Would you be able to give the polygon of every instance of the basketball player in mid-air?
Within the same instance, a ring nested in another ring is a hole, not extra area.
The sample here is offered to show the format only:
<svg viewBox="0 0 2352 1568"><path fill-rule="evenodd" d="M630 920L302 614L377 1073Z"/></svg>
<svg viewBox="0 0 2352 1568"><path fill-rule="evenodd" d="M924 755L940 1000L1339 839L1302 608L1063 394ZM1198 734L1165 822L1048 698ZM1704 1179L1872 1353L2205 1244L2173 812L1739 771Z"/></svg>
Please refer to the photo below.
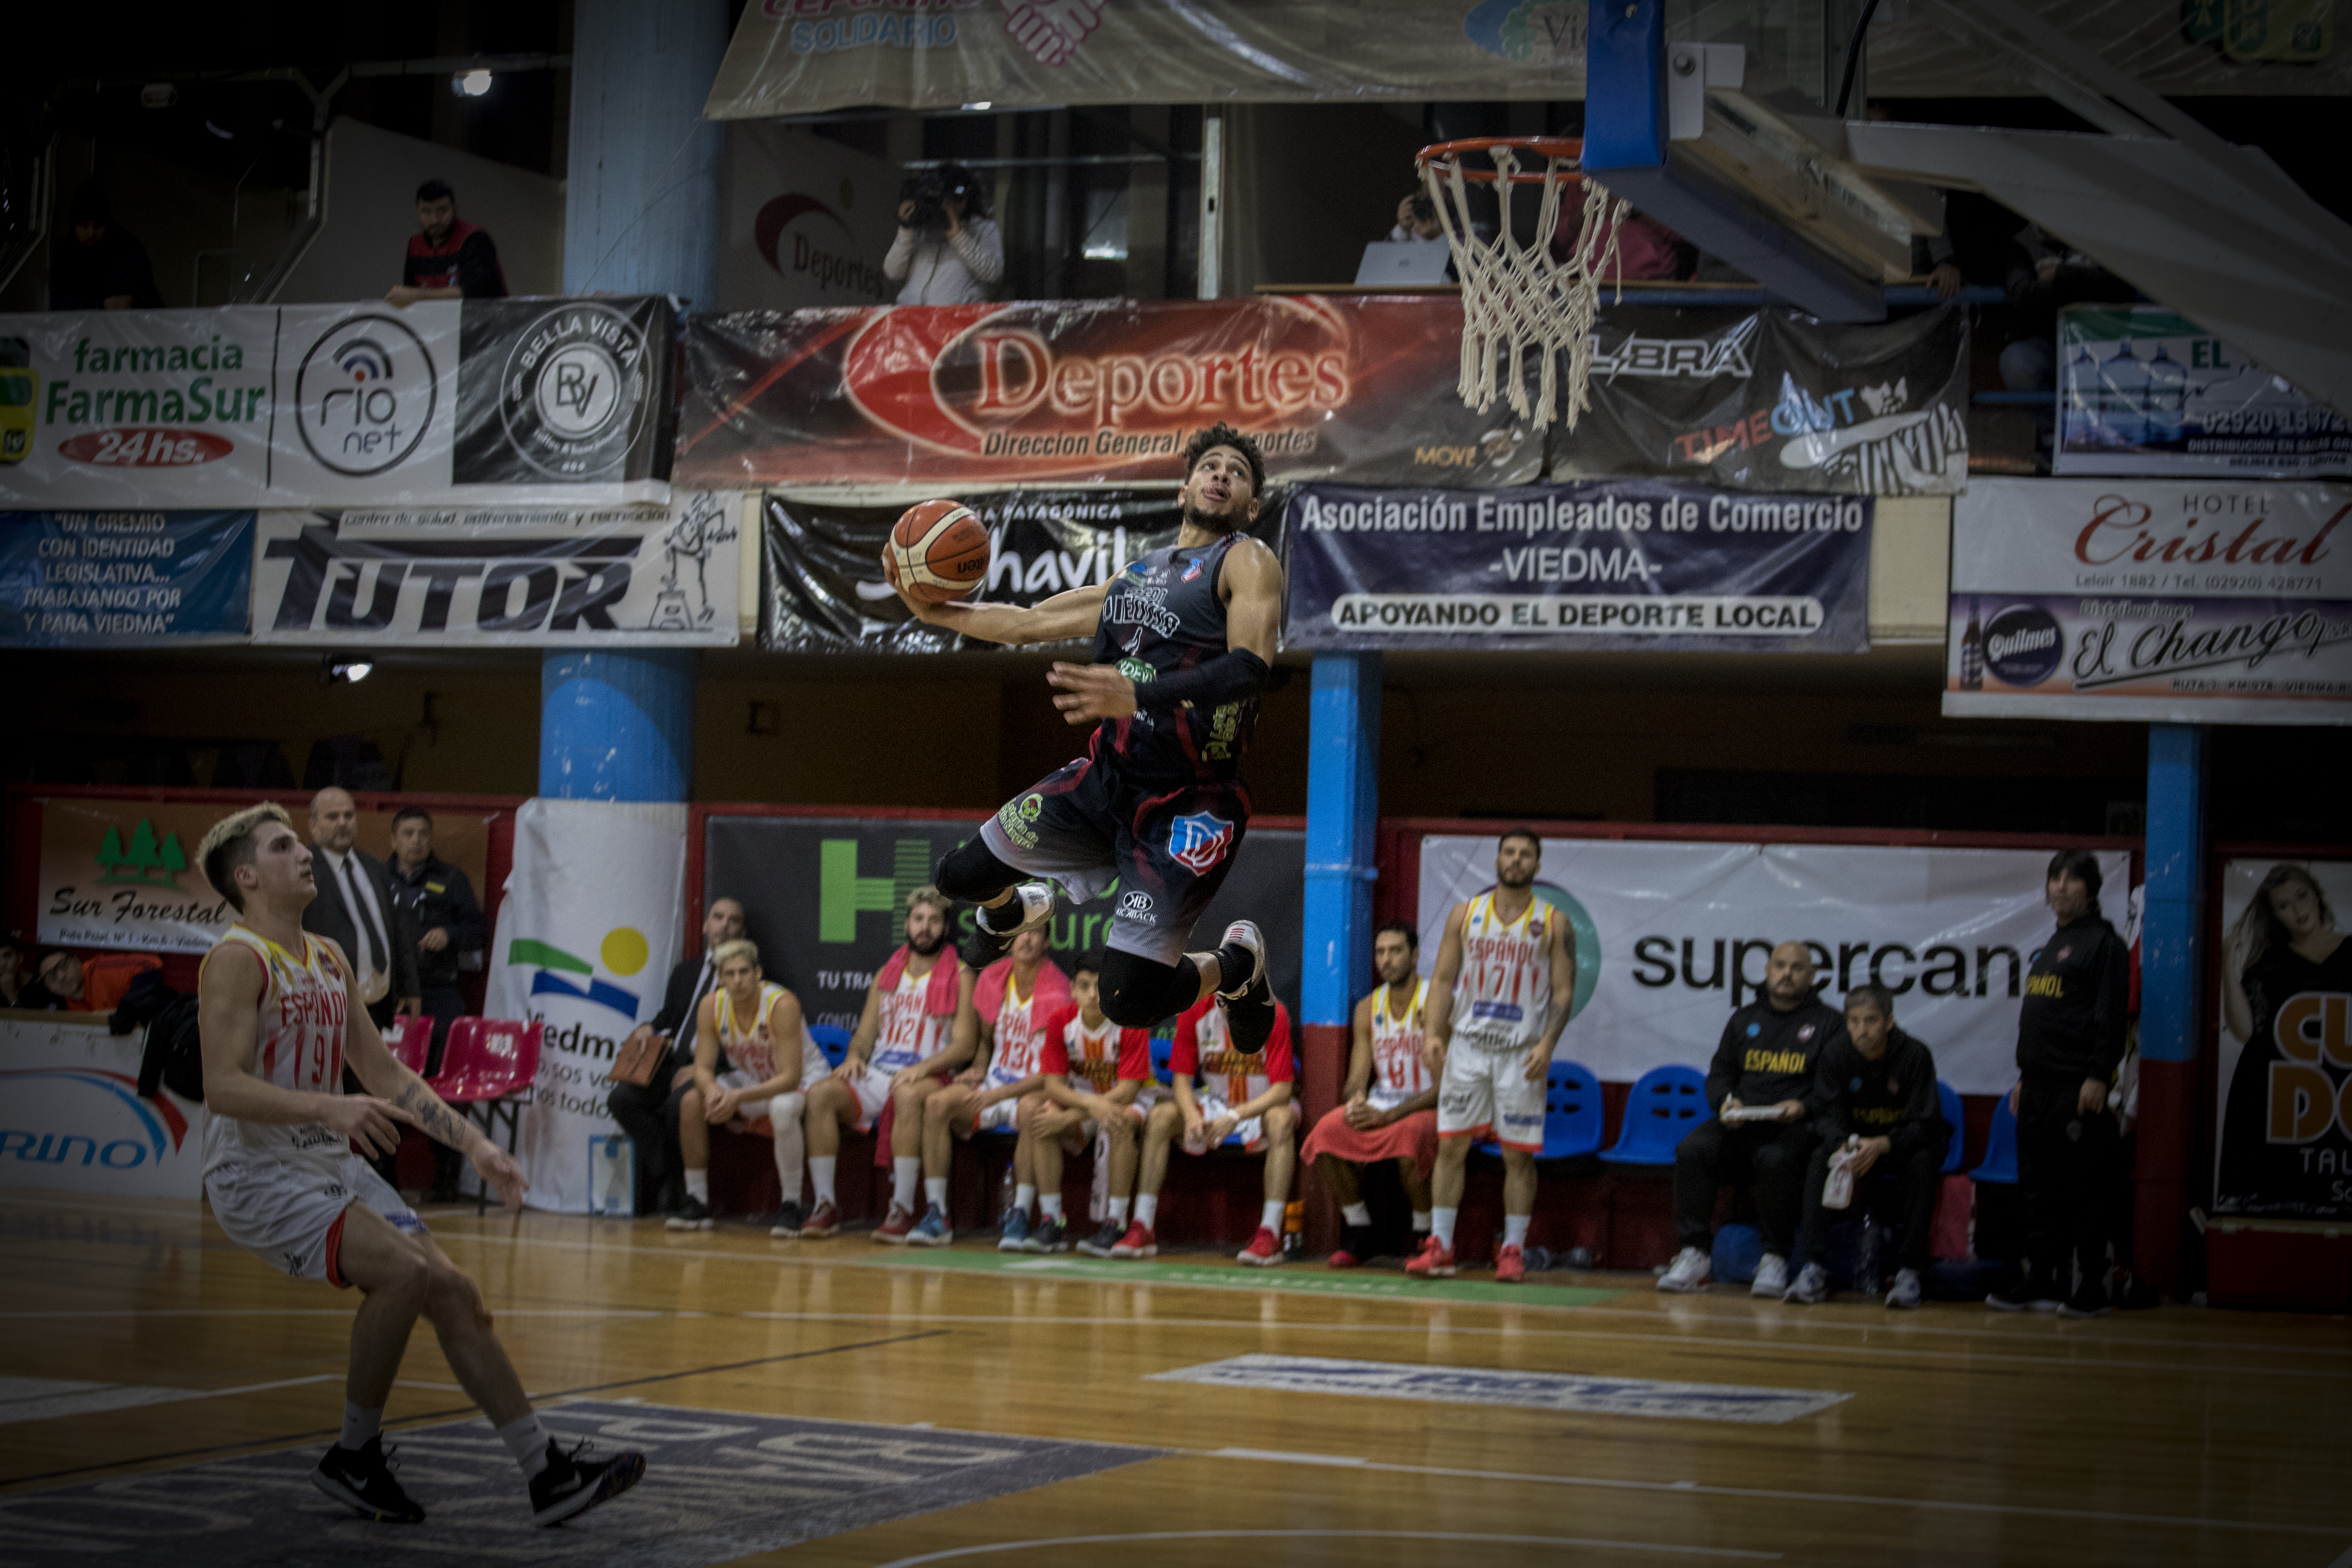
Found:
<svg viewBox="0 0 2352 1568"><path fill-rule="evenodd" d="M517 1209L525 1183L517 1164L390 1054L357 996L352 967L335 942L303 931L299 916L316 894L311 856L281 807L267 803L221 819L201 841L198 866L238 917L199 970L199 1021L208 1125L203 1181L216 1221L231 1240L291 1276L358 1288L341 1436L310 1476L319 1489L378 1521L421 1522L425 1516L395 1479L381 1445L380 1418L417 1318L430 1319L449 1368L512 1452L526 1479L535 1523L554 1525L629 1489L645 1472L643 1455L628 1451L598 1460L563 1450L542 1430L474 1282L452 1263L362 1155L390 1155L404 1123L467 1155L484 1184ZM370 1093L341 1091L346 1063Z"/></svg>
<svg viewBox="0 0 2352 1568"><path fill-rule="evenodd" d="M1254 921L1234 921L1213 951L1186 952L1192 929L1227 874L1246 829L1250 796L1237 776L1269 670L1283 600L1284 573L1274 552L1246 531L1258 513L1265 468L1255 441L1222 423L1198 432L1186 446L1181 526L1175 544L1146 553L1103 584L1068 590L1033 607L926 603L907 591L887 550L884 573L918 619L962 636L1017 646L1092 637L1091 663L1055 663L1047 676L1066 722L1095 726L1088 752L1012 800L940 864L936 881L949 896L980 905L965 958L975 969L993 961L1019 931L1045 925L1055 910L1054 882L1081 901L1119 883L1100 980L1103 1013L1123 1027L1148 1028L1213 994L1223 995L1237 1049L1262 1049L1276 1022L1263 937Z"/></svg>

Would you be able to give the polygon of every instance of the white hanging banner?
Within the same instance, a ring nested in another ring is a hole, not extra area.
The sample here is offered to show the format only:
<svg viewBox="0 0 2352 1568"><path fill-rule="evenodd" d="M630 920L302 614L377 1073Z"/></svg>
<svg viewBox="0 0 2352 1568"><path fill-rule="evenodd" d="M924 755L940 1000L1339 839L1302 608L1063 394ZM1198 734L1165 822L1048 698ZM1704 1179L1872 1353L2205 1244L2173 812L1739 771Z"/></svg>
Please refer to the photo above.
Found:
<svg viewBox="0 0 2352 1568"><path fill-rule="evenodd" d="M533 1102L522 1112L518 1156L530 1186L526 1200L532 1208L590 1213L593 1193L591 1141L620 1131L605 1108L606 1075L620 1041L657 1011L681 931L688 820L687 805L533 799L516 814L513 868L498 921L486 1005L489 1016L545 1023Z"/></svg>
<svg viewBox="0 0 2352 1568"><path fill-rule="evenodd" d="M1537 892L1568 917L1576 940L1579 976L1576 1007L1557 1052L1611 1081L1631 1081L1653 1067L1679 1063L1705 1070L1733 1008L1758 999L1772 946L1801 940L1813 949L1823 1001L1835 1009L1850 986L1874 980L1895 992L1897 1025L1932 1048L1939 1078L1964 1094L2003 1093L2015 1079L2016 1022L2026 969L2054 922L2042 900L2048 850L1872 846L1545 839ZM1448 908L1494 885L1495 838L1432 835L1422 841L1418 920L1423 973L1433 969ZM2126 935L2129 856L2123 851L2101 851L2104 910Z"/></svg>

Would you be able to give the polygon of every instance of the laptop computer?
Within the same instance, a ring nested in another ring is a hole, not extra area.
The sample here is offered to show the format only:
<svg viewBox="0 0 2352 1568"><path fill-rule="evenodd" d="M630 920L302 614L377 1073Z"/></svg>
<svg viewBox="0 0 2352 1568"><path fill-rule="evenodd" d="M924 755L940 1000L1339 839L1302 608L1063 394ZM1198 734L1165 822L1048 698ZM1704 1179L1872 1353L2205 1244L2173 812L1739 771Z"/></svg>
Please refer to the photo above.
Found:
<svg viewBox="0 0 2352 1568"><path fill-rule="evenodd" d="M1429 241L1375 241L1366 245L1354 283L1359 286L1429 286L1444 284L1451 253L1448 246L1443 239Z"/></svg>

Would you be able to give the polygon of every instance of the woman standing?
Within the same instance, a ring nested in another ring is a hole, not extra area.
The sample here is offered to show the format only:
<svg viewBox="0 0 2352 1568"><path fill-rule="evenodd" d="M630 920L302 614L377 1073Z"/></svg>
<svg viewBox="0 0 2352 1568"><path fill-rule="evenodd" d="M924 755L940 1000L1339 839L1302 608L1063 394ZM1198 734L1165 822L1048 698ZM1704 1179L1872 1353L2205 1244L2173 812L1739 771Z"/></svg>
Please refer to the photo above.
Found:
<svg viewBox="0 0 2352 1568"><path fill-rule="evenodd" d="M2305 993L2352 993L2352 945L2335 927L2335 917L2326 895L2306 867L2284 862L2273 867L2228 934L2223 966L2223 1020L2243 1047L2227 1092L2215 1201L2216 1212L2279 1215L2341 1214L2352 1208L2341 1195L2352 1192L2352 1140L2335 1118L2316 1138L2298 1142L2275 1140L2271 1101L2273 1066L2288 1060L2275 1038L2278 1016L2284 1004ZM2318 1053L2305 1065L2324 1074L2340 1095L2343 1075Z"/></svg>

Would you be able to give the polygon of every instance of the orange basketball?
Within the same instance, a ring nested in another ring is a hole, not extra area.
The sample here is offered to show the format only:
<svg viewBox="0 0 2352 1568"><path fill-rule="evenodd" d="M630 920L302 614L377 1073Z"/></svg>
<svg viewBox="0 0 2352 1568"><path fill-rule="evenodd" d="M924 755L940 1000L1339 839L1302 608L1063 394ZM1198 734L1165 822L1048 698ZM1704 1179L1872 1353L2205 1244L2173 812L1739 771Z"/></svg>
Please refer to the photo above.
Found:
<svg viewBox="0 0 2352 1568"><path fill-rule="evenodd" d="M902 583L914 597L940 604L967 596L984 584L991 558L991 540L985 528L969 509L950 499L921 501L903 513L892 530L890 549Z"/></svg>

